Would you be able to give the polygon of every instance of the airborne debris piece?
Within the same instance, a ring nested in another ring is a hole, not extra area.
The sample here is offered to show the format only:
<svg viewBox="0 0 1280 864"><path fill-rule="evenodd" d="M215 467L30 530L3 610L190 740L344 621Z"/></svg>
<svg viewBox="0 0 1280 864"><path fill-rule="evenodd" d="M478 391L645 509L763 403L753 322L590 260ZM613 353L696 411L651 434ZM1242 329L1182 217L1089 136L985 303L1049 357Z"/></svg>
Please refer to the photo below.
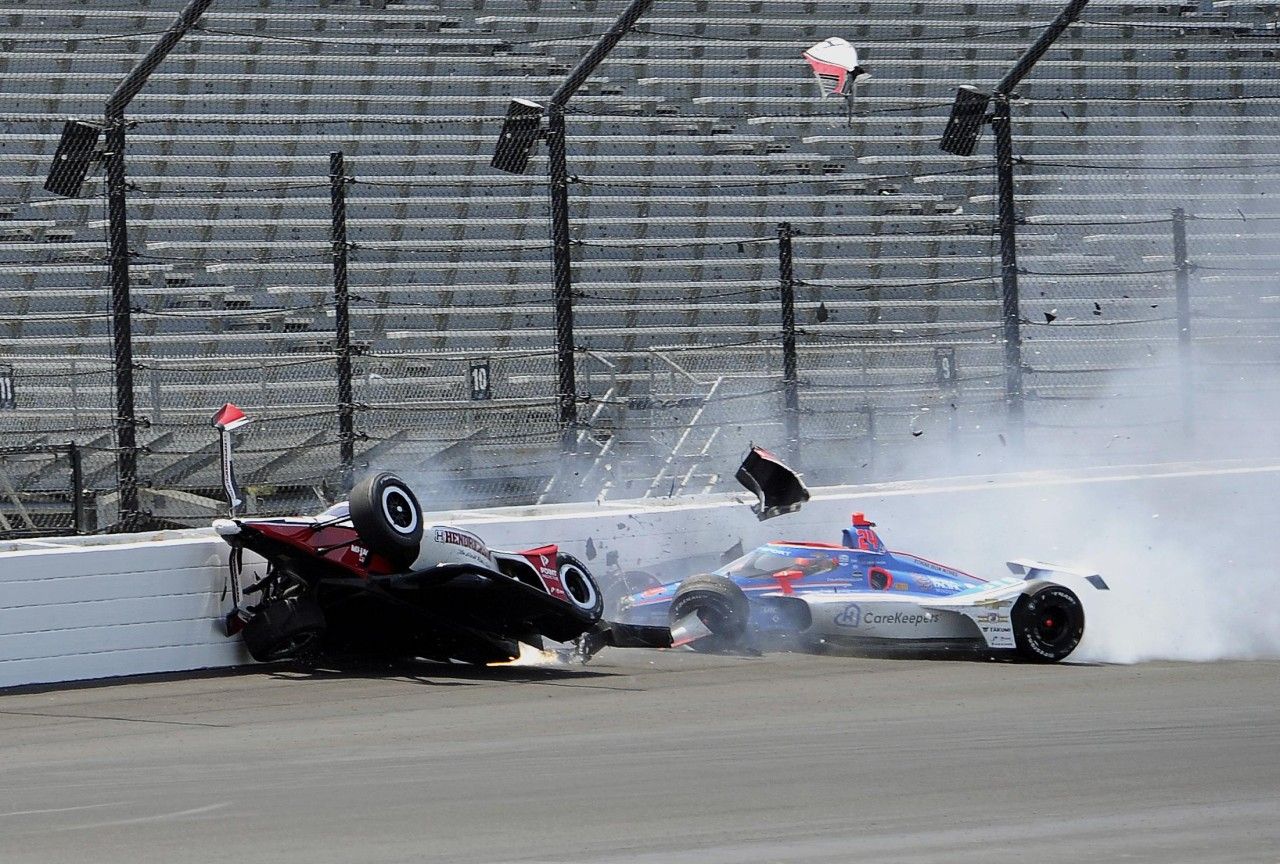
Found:
<svg viewBox="0 0 1280 864"><path fill-rule="evenodd" d="M735 474L735 479L758 497L758 503L752 506L760 521L797 511L810 499L810 493L796 473L770 452L758 447L753 446Z"/></svg>
<svg viewBox="0 0 1280 864"><path fill-rule="evenodd" d="M803 56L812 68L824 96L850 96L854 85L870 78L870 74L860 66L857 49L844 38L834 37L817 43L804 52Z"/></svg>
<svg viewBox="0 0 1280 864"><path fill-rule="evenodd" d="M1035 662L1058 662L1069 656L1084 636L1085 606L1080 599L1109 588L1101 576L1022 559L1007 563L1012 575L986 580L908 553L888 550L864 513L855 513L839 544L774 540L710 572L668 582L649 576L650 586L622 598L611 616L614 632L654 632L667 627L671 644L708 652L755 653L761 648L820 650L841 645L855 649L943 650L1016 657Z"/></svg>
<svg viewBox="0 0 1280 864"><path fill-rule="evenodd" d="M1057 317L1057 309L1047 312L1043 313L1045 318L1045 323L1048 324L1052 323Z"/></svg>

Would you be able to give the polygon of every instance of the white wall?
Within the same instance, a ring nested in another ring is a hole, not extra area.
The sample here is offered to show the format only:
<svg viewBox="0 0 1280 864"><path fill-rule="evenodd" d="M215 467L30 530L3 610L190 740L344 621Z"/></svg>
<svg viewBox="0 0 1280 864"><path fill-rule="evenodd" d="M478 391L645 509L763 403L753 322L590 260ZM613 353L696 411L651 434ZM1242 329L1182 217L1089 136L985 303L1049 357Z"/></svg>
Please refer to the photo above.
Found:
<svg viewBox="0 0 1280 864"><path fill-rule="evenodd" d="M241 645L224 639L220 631L220 600L226 557L222 545L204 531L192 536L87 546L81 545L0 552L0 687L231 665L246 662Z"/></svg>
<svg viewBox="0 0 1280 864"><path fill-rule="evenodd" d="M759 524L748 508L746 495L450 512L428 515L428 521L467 526L496 548L517 549L553 542L602 571L609 551L616 551L624 570L672 558L723 551L740 540L748 547L771 538L837 541L853 510L866 510L888 544L981 573L994 571L1007 558L1028 556L1099 569L1110 578L1145 580L1159 577L1142 569L1146 561L1182 538L1208 537L1240 559L1240 547L1227 535L1235 531L1268 538L1275 528L1248 500L1273 499L1280 466L1236 463L1225 465L1167 465L815 489L812 501L800 512ZM208 530L119 537L49 540L0 546L0 687L234 665L249 662L238 641L225 639L220 629L227 547Z"/></svg>

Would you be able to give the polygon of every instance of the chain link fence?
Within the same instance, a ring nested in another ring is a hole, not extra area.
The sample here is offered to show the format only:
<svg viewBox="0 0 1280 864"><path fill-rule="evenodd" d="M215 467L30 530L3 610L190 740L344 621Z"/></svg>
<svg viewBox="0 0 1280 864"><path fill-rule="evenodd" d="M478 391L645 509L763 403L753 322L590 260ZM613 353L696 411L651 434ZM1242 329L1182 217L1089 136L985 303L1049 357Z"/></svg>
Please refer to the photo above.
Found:
<svg viewBox="0 0 1280 864"><path fill-rule="evenodd" d="M8 111L0 116L0 382L0 446L32 450L75 442L82 451L86 522L101 529L119 522L120 429L136 434L139 509L170 522L203 522L220 507L213 411L232 400L256 419L237 439L238 471L255 512L289 512L342 494L344 443L354 467L400 470L438 507L691 493L724 488L750 442L780 449L821 482L1213 455L1275 455L1267 411L1276 376L1274 169L1280 164L1273 8L1093 4L1023 84L1013 100L1026 427L1020 436L1008 425L993 168L988 143L969 159L936 148L956 85L996 80L1057 10L1054 4L996 1L966 12L944 4L746 4L730 0L652 8L568 103L565 112L573 421L566 424L564 278L553 265L547 141L522 175L488 166L510 99L545 100L626 5L602 0L566 10L547 4L215 4L155 72L127 110L123 211L108 207L105 136L76 197L55 196L43 188L68 118L100 122L106 98L170 23L181 4L0 2L10 24L0 41ZM824 97L799 54L833 34L853 40L873 77L849 101ZM128 304L113 310L111 249L127 253ZM59 503L27 467L8 465L18 491ZM131 372L132 419L120 415L120 368ZM338 258L343 259L349 342L341 340ZM119 354L120 317L127 317L131 358ZM1174 254L1174 225L1180 217L1187 251ZM335 195L342 194L344 233L336 235ZM789 274L782 260L782 224L792 250ZM788 404L791 343L797 408Z"/></svg>

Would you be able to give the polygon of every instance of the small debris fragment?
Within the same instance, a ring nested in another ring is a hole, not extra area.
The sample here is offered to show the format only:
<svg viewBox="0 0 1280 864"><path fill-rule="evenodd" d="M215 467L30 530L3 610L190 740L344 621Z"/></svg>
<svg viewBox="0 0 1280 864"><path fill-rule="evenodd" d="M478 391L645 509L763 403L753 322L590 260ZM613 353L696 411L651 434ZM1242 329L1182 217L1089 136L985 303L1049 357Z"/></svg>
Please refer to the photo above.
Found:
<svg viewBox="0 0 1280 864"><path fill-rule="evenodd" d="M1045 321L1046 325L1052 323L1057 317L1057 310L1055 309L1044 313Z"/></svg>
<svg viewBox="0 0 1280 864"><path fill-rule="evenodd" d="M817 323L826 323L831 315L824 302L821 301L816 313Z"/></svg>

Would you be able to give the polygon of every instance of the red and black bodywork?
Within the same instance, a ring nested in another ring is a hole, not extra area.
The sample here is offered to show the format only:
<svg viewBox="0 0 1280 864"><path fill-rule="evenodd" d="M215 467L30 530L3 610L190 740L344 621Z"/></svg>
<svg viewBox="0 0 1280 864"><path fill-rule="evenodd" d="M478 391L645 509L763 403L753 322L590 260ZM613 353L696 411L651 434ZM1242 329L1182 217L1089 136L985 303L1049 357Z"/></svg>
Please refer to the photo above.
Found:
<svg viewBox="0 0 1280 864"><path fill-rule="evenodd" d="M481 663L508 661L519 655L519 642L541 648L544 639L567 643L598 626L603 605L599 589L584 565L550 545L520 552L490 551L480 538L461 528L423 525L422 512L408 487L391 474L378 474L357 484L350 500L314 517L217 520L214 528L232 546L231 579L234 607L226 619L229 636L241 631L252 656L259 660L307 659L319 653L335 657L364 654ZM256 569L257 579L241 590L242 575ZM264 560L255 566L245 549Z"/></svg>

